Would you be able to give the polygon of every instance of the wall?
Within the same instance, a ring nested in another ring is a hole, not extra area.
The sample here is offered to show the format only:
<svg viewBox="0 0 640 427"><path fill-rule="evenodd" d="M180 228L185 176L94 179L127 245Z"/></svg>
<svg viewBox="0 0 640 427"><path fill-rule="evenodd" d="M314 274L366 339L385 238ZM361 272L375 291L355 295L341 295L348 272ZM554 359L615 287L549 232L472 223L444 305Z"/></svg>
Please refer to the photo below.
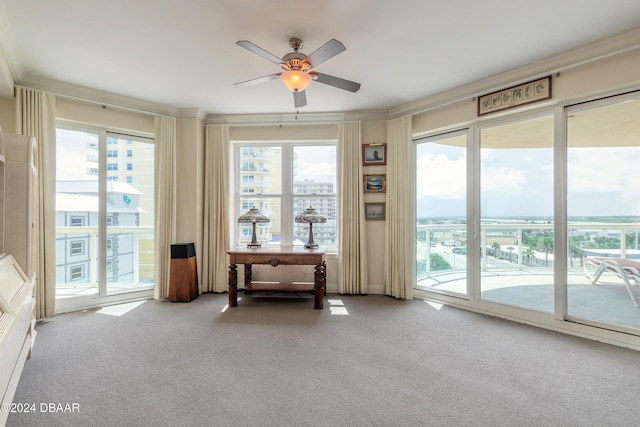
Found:
<svg viewBox="0 0 640 427"><path fill-rule="evenodd" d="M126 109L70 99L62 97L56 97L56 110L57 118L67 120L75 123L101 126L108 127L113 130L139 132L147 134L153 134L154 130L154 116L150 114Z"/></svg>
<svg viewBox="0 0 640 427"><path fill-rule="evenodd" d="M0 126L2 129L3 133L8 133L15 134L15 104L12 98L0 98Z"/></svg>
<svg viewBox="0 0 640 427"><path fill-rule="evenodd" d="M586 97L594 97L607 92L632 89L640 83L640 48L604 59L568 68L560 72L559 76L553 75L552 80L552 99L545 103L551 105L561 101L567 103L582 100ZM477 116L477 102L470 97L440 108L434 108L412 115L413 135L418 135L448 129L452 127L461 127L474 121L481 120ZM505 112L488 115L485 118L494 118L500 115L512 113L516 110L505 110ZM539 103L525 108L534 108L544 104ZM495 90L504 88L500 87Z"/></svg>
<svg viewBox="0 0 640 427"><path fill-rule="evenodd" d="M369 289L370 294L384 294L384 264L385 242L385 221L373 220L366 221L367 241L367 257L368 267ZM386 120L379 120L375 121L366 121L362 122L362 143L366 144L382 142L387 142ZM371 203L386 202L386 193L364 193L364 203ZM363 174L386 174L386 166L377 165L375 166L362 166Z"/></svg>
<svg viewBox="0 0 640 427"><path fill-rule="evenodd" d="M195 243L196 257L199 284L201 283L202 259L204 177L204 140L205 124L196 116L189 117L178 117L176 127L176 163L177 185L176 218L176 232L175 243Z"/></svg>

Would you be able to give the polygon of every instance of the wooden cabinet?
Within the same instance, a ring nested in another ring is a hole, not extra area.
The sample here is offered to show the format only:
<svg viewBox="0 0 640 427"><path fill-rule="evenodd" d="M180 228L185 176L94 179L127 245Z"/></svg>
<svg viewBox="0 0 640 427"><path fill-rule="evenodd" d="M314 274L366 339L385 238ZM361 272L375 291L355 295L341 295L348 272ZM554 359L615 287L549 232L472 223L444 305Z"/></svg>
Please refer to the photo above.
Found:
<svg viewBox="0 0 640 427"><path fill-rule="evenodd" d="M198 285L197 266L194 243L187 244L171 244L171 251L170 278L169 296L169 300L173 302L188 302L198 297L199 291Z"/></svg>

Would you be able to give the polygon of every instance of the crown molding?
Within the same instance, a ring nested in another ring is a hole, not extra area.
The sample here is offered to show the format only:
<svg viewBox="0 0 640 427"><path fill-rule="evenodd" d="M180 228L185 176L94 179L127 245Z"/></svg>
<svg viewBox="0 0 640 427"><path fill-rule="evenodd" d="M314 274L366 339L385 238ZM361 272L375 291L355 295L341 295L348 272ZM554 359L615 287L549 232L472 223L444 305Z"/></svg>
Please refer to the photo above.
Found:
<svg viewBox="0 0 640 427"><path fill-rule="evenodd" d="M318 124L335 123L340 121L344 121L344 113L289 113L287 114L266 114L244 115L208 115L205 121L208 124L226 124L236 126L244 126L274 124Z"/></svg>
<svg viewBox="0 0 640 427"><path fill-rule="evenodd" d="M199 120L204 122L207 117L207 113L201 109L197 107L193 107L191 108L180 108L178 114L178 118L195 118Z"/></svg>
<svg viewBox="0 0 640 427"><path fill-rule="evenodd" d="M0 97L12 98L14 95L14 80L12 71L1 44L0 45Z"/></svg>
<svg viewBox="0 0 640 427"><path fill-rule="evenodd" d="M0 45L3 56L3 62L6 62L11 71L12 79L15 81L21 79L24 75L24 69L17 50L15 40L13 34L12 27L9 21L3 1L0 1Z"/></svg>
<svg viewBox="0 0 640 427"><path fill-rule="evenodd" d="M0 1L0 97L14 97L14 86L16 79L24 74L23 68L15 47L15 43L12 30L5 10L4 2Z"/></svg>
<svg viewBox="0 0 640 427"><path fill-rule="evenodd" d="M562 71L640 48L640 29L607 39L531 64L464 85L389 110L390 118L419 113L475 97L548 75L558 73Z"/></svg>
<svg viewBox="0 0 640 427"><path fill-rule="evenodd" d="M309 113L267 114L239 115L208 115L205 121L208 124L226 124L234 126L244 126L274 124L330 124L347 121L386 120L389 118L388 111L374 110L362 111L315 113Z"/></svg>

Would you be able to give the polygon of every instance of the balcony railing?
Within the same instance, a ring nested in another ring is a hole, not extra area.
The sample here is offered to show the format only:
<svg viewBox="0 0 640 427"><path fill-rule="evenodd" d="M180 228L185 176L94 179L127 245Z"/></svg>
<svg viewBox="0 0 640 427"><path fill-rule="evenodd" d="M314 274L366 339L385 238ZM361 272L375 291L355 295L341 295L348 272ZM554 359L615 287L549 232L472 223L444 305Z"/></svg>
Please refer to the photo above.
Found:
<svg viewBox="0 0 640 427"><path fill-rule="evenodd" d="M467 243L467 224L433 224L417 226L417 288L455 297L468 299L469 286L479 286L480 300L549 313L554 311L555 292L558 284L554 275L554 248L553 223L483 223L478 231L480 249L472 252L480 255L480 283L475 285L467 279ZM634 298L621 278L612 272L604 273L597 282L592 282L585 273L592 270L584 258L589 256L640 259L640 223L571 222L567 225L568 243L566 282L567 314L588 323L605 328L619 330L636 335L640 334L640 309L634 305ZM635 281L632 285L634 294L640 297L640 288ZM546 245L533 245L537 237L539 241L546 238Z"/></svg>
<svg viewBox="0 0 640 427"><path fill-rule="evenodd" d="M154 228L137 226L108 226L106 238L107 250L107 286L110 293L116 293L153 288L155 259L154 248ZM90 226L56 227L56 297L63 297L93 294L97 293L99 278L99 248L98 227ZM68 246L62 243L70 240L83 241L84 250L81 254L71 255ZM122 236L130 236L131 246L124 248L118 247L114 239L115 235ZM117 265L121 266L130 280L114 279L114 275L119 273L113 269L121 268ZM73 278L70 271L74 266L81 267L82 277Z"/></svg>
<svg viewBox="0 0 640 427"><path fill-rule="evenodd" d="M481 225L479 233L481 264L484 271L492 268L488 263L489 258L508 260L510 264L500 268L517 268L521 270L525 267L553 268L553 246L548 247L546 251L539 249L532 249L518 242L524 242L524 234L553 236L553 224L547 223L488 223ZM603 248L589 247L585 239L578 247L578 253L568 250L569 269L573 266L574 260L582 255L607 256L625 258L640 258L640 246L639 242L640 224L634 223L569 223L567 229L571 238L587 234L613 237L618 237L620 244L618 248ZM443 250L434 250L437 244L442 248L450 247L453 253L454 248L467 248L467 224L430 224L417 226L417 251L418 259L430 260L432 253L442 254ZM430 262L426 262L426 270L418 275L418 279L432 275ZM627 237L630 233L634 236L634 247L627 247ZM492 242L501 242L498 247Z"/></svg>

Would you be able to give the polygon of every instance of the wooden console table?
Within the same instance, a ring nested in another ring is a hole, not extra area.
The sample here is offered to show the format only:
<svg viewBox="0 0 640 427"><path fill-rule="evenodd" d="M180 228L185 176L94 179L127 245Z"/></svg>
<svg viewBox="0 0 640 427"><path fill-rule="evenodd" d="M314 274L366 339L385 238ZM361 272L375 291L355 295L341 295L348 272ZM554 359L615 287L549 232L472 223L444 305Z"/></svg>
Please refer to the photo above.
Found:
<svg viewBox="0 0 640 427"><path fill-rule="evenodd" d="M301 247L255 248L243 248L227 251L229 258L229 281L228 288L229 307L237 307L237 264L244 264L244 290L247 294L252 291L271 292L306 292L313 293L315 297L314 308L323 310L323 298L326 292L326 269L325 256L326 248L308 249ZM315 266L314 282L264 282L252 281L252 264L277 266L282 265L311 265Z"/></svg>

